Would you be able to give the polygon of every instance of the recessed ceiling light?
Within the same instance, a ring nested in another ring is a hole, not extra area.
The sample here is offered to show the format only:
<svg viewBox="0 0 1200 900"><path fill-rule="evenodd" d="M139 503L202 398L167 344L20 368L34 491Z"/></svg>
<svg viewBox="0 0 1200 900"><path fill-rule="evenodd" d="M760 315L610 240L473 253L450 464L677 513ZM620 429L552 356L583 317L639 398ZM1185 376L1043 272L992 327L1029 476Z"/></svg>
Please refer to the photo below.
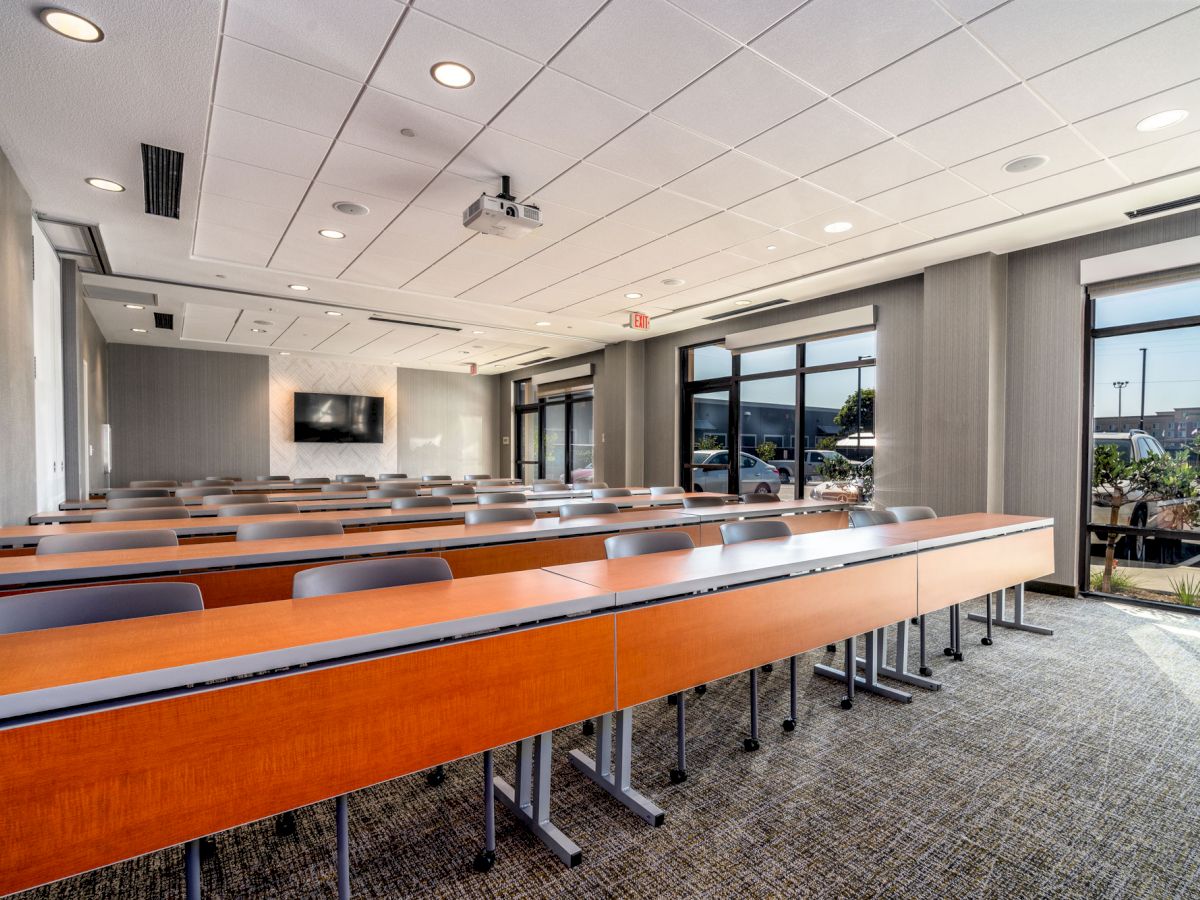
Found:
<svg viewBox="0 0 1200 900"><path fill-rule="evenodd" d="M1148 116L1137 123L1136 130L1143 132L1150 132L1170 127L1183 121L1188 115L1188 111L1183 109L1173 109L1164 111Z"/></svg>
<svg viewBox="0 0 1200 900"><path fill-rule="evenodd" d="M334 316L336 317L344 315L340 311L328 310L324 313L329 316Z"/></svg>
<svg viewBox="0 0 1200 900"><path fill-rule="evenodd" d="M474 329L473 334L478 335L483 335L485 332L481 330L475 330Z"/></svg>
<svg viewBox="0 0 1200 900"><path fill-rule="evenodd" d="M139 333L143 334L147 333L147 330L143 328L131 328L132 333Z"/></svg>
<svg viewBox="0 0 1200 900"><path fill-rule="evenodd" d="M548 321L541 321L534 323L539 327L546 327L551 325L552 323Z"/></svg>
<svg viewBox="0 0 1200 900"><path fill-rule="evenodd" d="M641 299L643 295L637 292L629 292L624 295L626 299L634 300Z"/></svg>
<svg viewBox="0 0 1200 900"><path fill-rule="evenodd" d="M1011 160L1003 166L1003 170L1009 173L1016 174L1024 173L1035 169L1045 164L1049 158L1044 155L1030 155Z"/></svg>
<svg viewBox="0 0 1200 900"><path fill-rule="evenodd" d="M94 177L85 178L86 183L95 188L109 192L121 192L125 191L124 186L114 181L102 178Z"/></svg>
<svg viewBox="0 0 1200 900"><path fill-rule="evenodd" d="M684 279L676 278L666 278L661 281L662 284L668 286L677 286L682 285L686 283Z"/></svg>
<svg viewBox="0 0 1200 900"><path fill-rule="evenodd" d="M466 66L456 62L444 61L437 63L430 68L431 76L440 84L449 88L460 89L468 87L475 81L474 73Z"/></svg>
<svg viewBox="0 0 1200 900"><path fill-rule="evenodd" d="M103 31L92 22L74 13L58 8L48 7L40 11L38 15L43 24L60 35L81 42L92 43L101 41L104 36Z"/></svg>
<svg viewBox="0 0 1200 900"><path fill-rule="evenodd" d="M414 129L405 127L407 128L401 128L400 133L402 136L411 138L416 136L416 133Z"/></svg>
<svg viewBox="0 0 1200 900"><path fill-rule="evenodd" d="M291 284L287 286L292 290L300 292L304 292L310 290L309 286L301 284Z"/></svg>
<svg viewBox="0 0 1200 900"><path fill-rule="evenodd" d="M260 328L253 328L250 330L254 333L265 333L265 330Z"/></svg>
<svg viewBox="0 0 1200 900"><path fill-rule="evenodd" d="M777 245L771 244L773 245L767 245L765 249L768 251L774 251L778 249Z"/></svg>
<svg viewBox="0 0 1200 900"><path fill-rule="evenodd" d="M827 233L834 234L839 233L843 233L850 230L854 227L852 223L845 221L838 221L825 225L823 230Z"/></svg>
<svg viewBox="0 0 1200 900"><path fill-rule="evenodd" d="M342 239L345 237L345 233L332 229L322 229L318 232L320 236L329 239Z"/></svg>
<svg viewBox="0 0 1200 900"><path fill-rule="evenodd" d="M750 305L751 301L743 299L739 299L734 301L735 305L742 306L746 306Z"/></svg>
<svg viewBox="0 0 1200 900"><path fill-rule="evenodd" d="M133 310L143 310L145 306L137 304L130 304L126 303L128 304L124 304L125 308Z"/></svg>
<svg viewBox="0 0 1200 900"><path fill-rule="evenodd" d="M289 351L280 351L279 354L281 356L287 356L291 355Z"/></svg>

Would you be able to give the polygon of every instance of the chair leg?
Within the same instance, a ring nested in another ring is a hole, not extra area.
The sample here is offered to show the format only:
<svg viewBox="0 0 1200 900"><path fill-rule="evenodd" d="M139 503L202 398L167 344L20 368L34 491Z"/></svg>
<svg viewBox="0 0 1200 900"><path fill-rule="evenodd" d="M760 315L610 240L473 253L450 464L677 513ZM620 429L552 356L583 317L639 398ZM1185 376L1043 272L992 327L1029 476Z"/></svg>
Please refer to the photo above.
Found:
<svg viewBox="0 0 1200 900"><path fill-rule="evenodd" d="M683 691L677 695L676 709L677 727L677 758L675 768L671 769L669 775L671 784L682 784L687 780L686 753L686 695Z"/></svg>
<svg viewBox="0 0 1200 900"><path fill-rule="evenodd" d="M200 839L195 839L185 843L185 890L187 900L200 900L201 892L200 849Z"/></svg>
<svg viewBox="0 0 1200 900"><path fill-rule="evenodd" d="M856 638L852 637L844 640L844 652L846 660L844 673L846 688L846 694L841 703L841 709L848 710L852 708L854 699L857 673Z"/></svg>
<svg viewBox="0 0 1200 900"><path fill-rule="evenodd" d="M981 644L985 646L990 646L993 642L993 628L992 605L993 594L990 592L986 596L985 609L986 636L981 639Z"/></svg>
<svg viewBox="0 0 1200 900"><path fill-rule="evenodd" d="M351 895L350 886L348 806L348 795L343 794L336 797L336 827L337 887L339 900L349 900Z"/></svg>
<svg viewBox="0 0 1200 900"><path fill-rule="evenodd" d="M473 865L474 870L481 873L489 871L495 863L495 813L494 790L494 766L492 750L483 752L483 785L485 840L484 848L476 855Z"/></svg>
<svg viewBox="0 0 1200 900"><path fill-rule="evenodd" d="M798 704L797 699L797 658L793 655L789 660L789 716L783 721L782 726L784 730L790 732L794 730L796 725Z"/></svg>
<svg viewBox="0 0 1200 900"><path fill-rule="evenodd" d="M944 655L951 657L957 661L963 661L963 654L961 648L961 633L960 604L955 604L950 607L950 646L944 649Z"/></svg>
<svg viewBox="0 0 1200 900"><path fill-rule="evenodd" d="M928 664L927 649L926 620L926 616L923 614L918 617L919 633L919 674L925 677L930 677L933 673L931 668Z"/></svg>
<svg viewBox="0 0 1200 900"><path fill-rule="evenodd" d="M751 669L750 674L750 737L743 739L743 749L748 752L752 752L758 750L760 746L759 742L758 683L758 669Z"/></svg>

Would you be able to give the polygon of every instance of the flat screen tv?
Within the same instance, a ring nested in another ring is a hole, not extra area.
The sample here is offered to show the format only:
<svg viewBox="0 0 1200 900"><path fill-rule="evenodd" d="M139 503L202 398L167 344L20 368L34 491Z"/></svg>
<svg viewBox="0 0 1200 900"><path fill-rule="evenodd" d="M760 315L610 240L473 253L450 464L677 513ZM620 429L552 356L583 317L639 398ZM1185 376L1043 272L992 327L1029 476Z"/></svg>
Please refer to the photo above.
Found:
<svg viewBox="0 0 1200 900"><path fill-rule="evenodd" d="M384 397L296 392L294 396L294 442L345 443L383 443Z"/></svg>

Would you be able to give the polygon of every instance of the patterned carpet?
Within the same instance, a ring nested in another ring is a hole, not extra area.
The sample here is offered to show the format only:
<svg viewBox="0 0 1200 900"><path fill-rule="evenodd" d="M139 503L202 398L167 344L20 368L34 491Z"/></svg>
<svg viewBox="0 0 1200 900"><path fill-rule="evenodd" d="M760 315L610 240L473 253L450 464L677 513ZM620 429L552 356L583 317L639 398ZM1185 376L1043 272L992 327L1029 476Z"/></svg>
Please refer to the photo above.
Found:
<svg viewBox="0 0 1200 900"><path fill-rule="evenodd" d="M945 685L939 693L918 692L909 706L862 695L851 712L840 710L841 686L811 676L811 665L827 656L816 652L804 660L799 726L790 735L779 728L788 701L786 664L762 677L763 738L760 752L744 753L739 743L748 720L745 676L720 682L689 703L689 782L672 787L665 778L674 754L674 711L661 701L644 705L636 715L634 783L668 812L663 828L647 827L577 775L564 761L567 749L590 745L575 726L556 734L553 818L584 850L584 864L568 871L501 809L497 811L499 861L486 876L469 871L480 840L479 759L452 764L440 789L415 776L355 794L350 801L352 879L355 897L731 897L911 898L932 897L1200 897L1200 617L1116 604L1029 594L1027 617L1057 630L1053 638L999 630L994 647L980 647L981 624L963 622L965 662L945 660L946 615L931 624L935 674ZM206 898L334 898L333 805L329 802L301 812L297 837L276 838L268 821L221 835L219 855L203 867ZM182 850L176 848L21 895L24 900L182 897ZM496 754L499 774L511 772L512 750Z"/></svg>

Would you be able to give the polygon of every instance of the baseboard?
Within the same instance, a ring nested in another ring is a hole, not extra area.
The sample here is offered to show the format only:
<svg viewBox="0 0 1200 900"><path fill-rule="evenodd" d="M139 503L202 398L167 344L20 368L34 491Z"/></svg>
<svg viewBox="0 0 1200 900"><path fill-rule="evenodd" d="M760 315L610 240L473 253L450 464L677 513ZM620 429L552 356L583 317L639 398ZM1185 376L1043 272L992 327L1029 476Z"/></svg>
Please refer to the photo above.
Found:
<svg viewBox="0 0 1200 900"><path fill-rule="evenodd" d="M1041 581L1031 581L1026 583L1026 589L1040 593L1073 598L1079 597L1078 589L1071 585L1067 585L1056 583Z"/></svg>

